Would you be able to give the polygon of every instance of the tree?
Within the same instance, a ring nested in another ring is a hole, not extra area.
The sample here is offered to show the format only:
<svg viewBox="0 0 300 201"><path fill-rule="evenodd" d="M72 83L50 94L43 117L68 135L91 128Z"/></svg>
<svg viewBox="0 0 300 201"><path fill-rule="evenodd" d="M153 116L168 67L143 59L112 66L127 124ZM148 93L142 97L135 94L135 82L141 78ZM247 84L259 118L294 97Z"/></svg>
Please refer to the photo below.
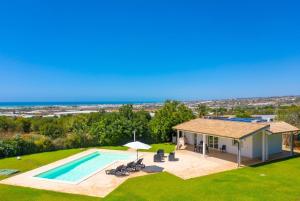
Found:
<svg viewBox="0 0 300 201"><path fill-rule="evenodd" d="M88 116L86 115L76 115L72 127L72 132L78 136L80 141L80 145L81 147L85 147L90 145L94 145L98 143L96 142L94 142L93 136L90 135L88 131L89 130L88 121Z"/></svg>
<svg viewBox="0 0 300 201"><path fill-rule="evenodd" d="M40 133L43 135L50 137L54 139L60 137L64 134L64 130L63 129L60 125L53 123L48 123L44 124L44 125L40 127Z"/></svg>
<svg viewBox="0 0 300 201"><path fill-rule="evenodd" d="M209 110L209 108L204 104L198 104L196 108L196 112L197 112L199 118L200 118L207 115Z"/></svg>
<svg viewBox="0 0 300 201"><path fill-rule="evenodd" d="M9 132L7 131L14 130L16 126L16 125L13 119L9 117L1 116L0 117L0 132Z"/></svg>
<svg viewBox="0 0 300 201"><path fill-rule="evenodd" d="M20 117L21 118L17 118L16 123L17 121L17 126L20 132L29 133L31 130L31 121L29 119Z"/></svg>
<svg viewBox="0 0 300 201"><path fill-rule="evenodd" d="M150 142L151 140L151 132L149 128L149 123L151 119L149 112L143 110L134 113L134 118L132 122L133 129L136 131L136 139L139 140L146 142Z"/></svg>
<svg viewBox="0 0 300 201"><path fill-rule="evenodd" d="M124 105L119 108L119 114L129 120L132 120L134 115L133 109L133 105L129 104L125 105Z"/></svg>
<svg viewBox="0 0 300 201"><path fill-rule="evenodd" d="M247 112L239 112L235 114L235 117L240 118L251 118L251 115Z"/></svg>
<svg viewBox="0 0 300 201"><path fill-rule="evenodd" d="M277 119L283 121L284 121L295 126L299 128L300 126L300 107L298 106L293 106L289 107L286 107L282 108L277 111Z"/></svg>
<svg viewBox="0 0 300 201"><path fill-rule="evenodd" d="M154 117L150 122L150 127L152 134L153 139L154 139L158 142L163 142L170 141L172 136L175 132L172 127L178 124L191 119L194 118L193 111L183 104L177 101L166 101L162 108L157 111L156 112Z"/></svg>

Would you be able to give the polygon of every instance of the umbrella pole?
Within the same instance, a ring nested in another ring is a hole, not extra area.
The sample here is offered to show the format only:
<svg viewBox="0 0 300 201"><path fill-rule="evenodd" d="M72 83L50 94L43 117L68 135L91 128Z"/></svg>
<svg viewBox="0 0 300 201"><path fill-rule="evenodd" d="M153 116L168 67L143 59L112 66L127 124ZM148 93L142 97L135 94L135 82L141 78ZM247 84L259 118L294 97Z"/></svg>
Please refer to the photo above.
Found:
<svg viewBox="0 0 300 201"><path fill-rule="evenodd" d="M138 159L138 148L137 150L137 161Z"/></svg>

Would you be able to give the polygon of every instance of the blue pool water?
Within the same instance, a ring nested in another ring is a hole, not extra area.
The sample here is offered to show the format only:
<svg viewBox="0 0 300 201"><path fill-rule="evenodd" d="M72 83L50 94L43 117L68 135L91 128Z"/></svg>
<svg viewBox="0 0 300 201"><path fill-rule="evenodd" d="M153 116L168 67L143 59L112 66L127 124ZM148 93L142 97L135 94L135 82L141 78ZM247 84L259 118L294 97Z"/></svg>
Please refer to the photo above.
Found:
<svg viewBox="0 0 300 201"><path fill-rule="evenodd" d="M35 176L41 178L58 180L67 182L76 183L81 181L81 180L86 178L97 171L102 169L106 166L116 161L123 160L132 159L135 157L131 154L100 152L97 151L81 158L77 159L58 167L42 173Z"/></svg>

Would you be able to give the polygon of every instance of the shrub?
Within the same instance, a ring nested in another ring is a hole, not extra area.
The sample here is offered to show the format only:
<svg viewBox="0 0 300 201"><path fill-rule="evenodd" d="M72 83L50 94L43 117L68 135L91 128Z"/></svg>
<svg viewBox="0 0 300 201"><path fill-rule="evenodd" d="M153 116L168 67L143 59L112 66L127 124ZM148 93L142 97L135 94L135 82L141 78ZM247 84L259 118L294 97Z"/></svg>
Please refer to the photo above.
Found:
<svg viewBox="0 0 300 201"><path fill-rule="evenodd" d="M73 133L71 133L67 135L66 138L65 144L66 148L76 148L80 147L81 143L80 141L80 137L77 135Z"/></svg>
<svg viewBox="0 0 300 201"><path fill-rule="evenodd" d="M68 146L66 146L66 140L67 142L66 138L57 138L52 141L53 143L53 147L54 145L55 149L64 149Z"/></svg>
<svg viewBox="0 0 300 201"><path fill-rule="evenodd" d="M41 126L40 131L41 134L52 138L54 139L59 137L63 136L64 130L61 126L54 123L49 123L47 124L43 124L45 125Z"/></svg>

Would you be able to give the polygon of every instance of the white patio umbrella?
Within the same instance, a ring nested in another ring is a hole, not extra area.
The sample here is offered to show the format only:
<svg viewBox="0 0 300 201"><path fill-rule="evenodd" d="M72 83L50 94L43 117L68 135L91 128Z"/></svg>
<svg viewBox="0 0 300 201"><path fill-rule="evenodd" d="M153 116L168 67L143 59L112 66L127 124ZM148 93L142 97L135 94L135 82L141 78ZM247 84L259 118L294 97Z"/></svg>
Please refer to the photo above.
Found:
<svg viewBox="0 0 300 201"><path fill-rule="evenodd" d="M137 141L133 141L135 142L131 142L124 145L125 146L130 148L135 149L137 150L137 159L138 161L138 149L150 149L151 147L151 146L144 143Z"/></svg>

